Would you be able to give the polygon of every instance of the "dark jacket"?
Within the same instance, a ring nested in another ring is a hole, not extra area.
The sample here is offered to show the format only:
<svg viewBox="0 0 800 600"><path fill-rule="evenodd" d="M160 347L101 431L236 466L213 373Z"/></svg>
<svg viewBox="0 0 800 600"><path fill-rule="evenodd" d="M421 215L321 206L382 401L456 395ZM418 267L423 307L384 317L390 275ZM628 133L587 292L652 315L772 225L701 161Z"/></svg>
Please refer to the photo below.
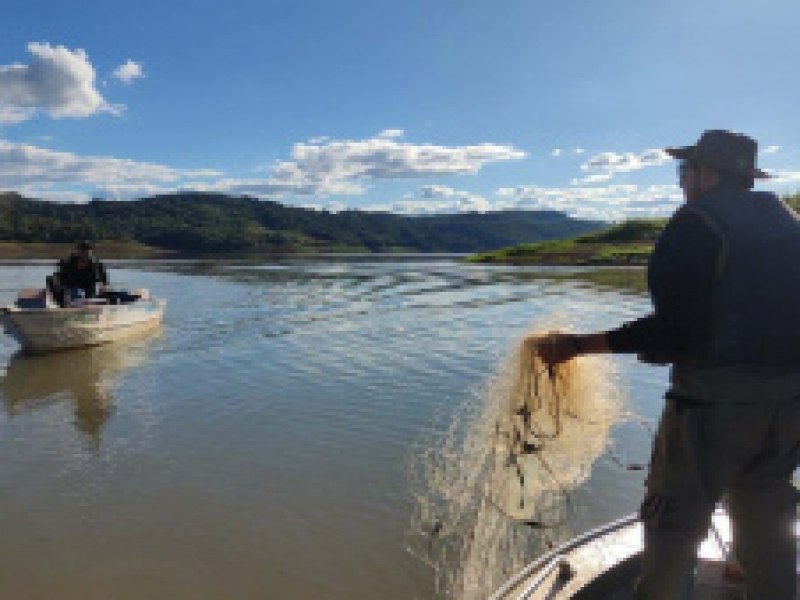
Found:
<svg viewBox="0 0 800 600"><path fill-rule="evenodd" d="M93 257L85 268L81 268L79 264L79 257L74 254L67 259L60 260L57 267L58 284L64 289L77 288L83 289L86 297L92 297L96 295L97 283L108 285L109 282L105 267L101 262Z"/></svg>
<svg viewBox="0 0 800 600"><path fill-rule="evenodd" d="M708 366L799 364L800 319L791 314L800 303L800 270L792 266L793 258L800 255L800 228L796 215L773 194L742 191L735 188L718 186L703 197L683 205L669 221L656 244L648 267L648 284L654 308L653 313L607 333L611 349L617 352L637 352L647 362L692 364Z"/></svg>
<svg viewBox="0 0 800 600"><path fill-rule="evenodd" d="M796 264L800 253L800 222L797 215L773 194L749 192L708 194L687 207L700 216L721 239L722 245L718 254L711 294L711 321L706 339L694 352L693 362L704 367L731 366L800 366L800 319L797 313L800 302L800 270Z"/></svg>

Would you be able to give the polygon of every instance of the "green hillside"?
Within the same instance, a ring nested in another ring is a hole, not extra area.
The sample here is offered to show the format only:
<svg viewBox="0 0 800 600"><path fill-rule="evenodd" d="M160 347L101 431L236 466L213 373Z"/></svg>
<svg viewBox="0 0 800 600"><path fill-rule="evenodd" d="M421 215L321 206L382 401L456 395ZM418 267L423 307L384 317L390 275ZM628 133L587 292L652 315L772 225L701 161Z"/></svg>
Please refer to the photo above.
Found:
<svg viewBox="0 0 800 600"><path fill-rule="evenodd" d="M148 248L184 254L325 252L340 251L367 252L477 252L527 241L563 238L598 229L601 223L573 219L557 211L510 211L424 216L407 216L351 210L335 213L288 206L275 202L213 194L187 193L164 195L128 202L95 200L86 204L64 204L26 199L14 193L0 194L0 242L59 244L85 239L135 243Z"/></svg>
<svg viewBox="0 0 800 600"><path fill-rule="evenodd" d="M522 244L470 257L470 262L487 263L561 265L642 265L646 263L652 250L653 243L665 224L667 219L656 220L632 220L617 224L597 232L582 235L569 239Z"/></svg>

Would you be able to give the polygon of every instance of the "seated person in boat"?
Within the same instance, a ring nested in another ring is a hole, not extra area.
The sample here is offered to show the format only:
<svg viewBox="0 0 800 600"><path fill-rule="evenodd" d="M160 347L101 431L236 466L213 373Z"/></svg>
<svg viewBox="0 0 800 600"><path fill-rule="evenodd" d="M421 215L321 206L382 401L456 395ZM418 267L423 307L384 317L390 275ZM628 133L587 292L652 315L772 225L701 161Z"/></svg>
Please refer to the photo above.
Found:
<svg viewBox="0 0 800 600"><path fill-rule="evenodd" d="M62 307L67 305L74 292L81 293L86 298L94 298L110 284L104 264L94 256L92 243L80 241L75 250L68 258L59 260L56 273L48 279L48 287L52 292L55 299Z"/></svg>

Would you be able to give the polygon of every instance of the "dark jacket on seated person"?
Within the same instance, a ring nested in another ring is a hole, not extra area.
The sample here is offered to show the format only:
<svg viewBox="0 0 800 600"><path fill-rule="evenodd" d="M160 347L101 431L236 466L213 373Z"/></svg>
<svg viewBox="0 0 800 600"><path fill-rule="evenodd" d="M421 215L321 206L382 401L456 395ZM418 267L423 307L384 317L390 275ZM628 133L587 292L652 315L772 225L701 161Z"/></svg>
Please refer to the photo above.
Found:
<svg viewBox="0 0 800 600"><path fill-rule="evenodd" d="M109 282L105 267L102 262L93 257L88 259L73 253L68 259L63 259L59 261L56 274L61 287L65 289L78 288L83 290L87 298L95 297L98 283L107 286Z"/></svg>

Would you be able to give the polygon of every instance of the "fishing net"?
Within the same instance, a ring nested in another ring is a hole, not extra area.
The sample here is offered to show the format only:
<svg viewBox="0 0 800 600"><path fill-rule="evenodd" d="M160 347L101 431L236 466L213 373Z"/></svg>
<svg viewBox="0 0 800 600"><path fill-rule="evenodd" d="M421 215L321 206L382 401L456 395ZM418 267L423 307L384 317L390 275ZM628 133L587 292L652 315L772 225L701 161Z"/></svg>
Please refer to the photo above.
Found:
<svg viewBox="0 0 800 600"><path fill-rule="evenodd" d="M435 569L438 591L453 599L485 599L537 553L568 536L567 520L570 510L570 492L588 479L593 463L605 450L611 427L619 417L622 402L611 360L602 356L580 357L549 369L535 353L535 343L543 333L533 333L516 344L487 383L462 405L447 427L432 431L413 458L411 471L414 511L408 549Z"/></svg>

